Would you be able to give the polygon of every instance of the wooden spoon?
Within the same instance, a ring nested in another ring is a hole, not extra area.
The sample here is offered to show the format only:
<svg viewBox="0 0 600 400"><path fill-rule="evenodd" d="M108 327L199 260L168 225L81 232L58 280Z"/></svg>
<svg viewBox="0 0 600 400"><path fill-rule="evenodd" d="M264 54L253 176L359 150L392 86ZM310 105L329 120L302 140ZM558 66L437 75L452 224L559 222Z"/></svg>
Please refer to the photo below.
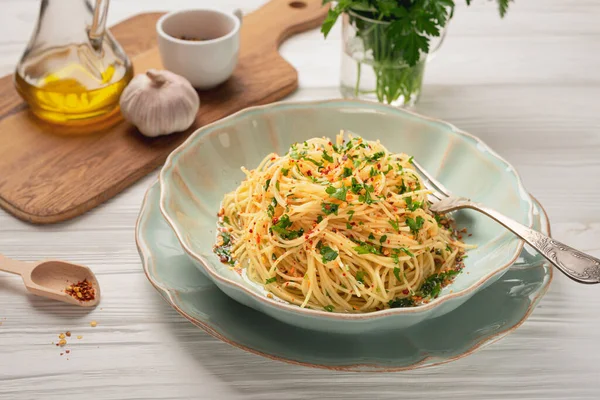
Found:
<svg viewBox="0 0 600 400"><path fill-rule="evenodd" d="M84 307L90 307L95 306L99 303L100 297L100 289L98 283L94 274L88 267L56 260L51 260L36 262L26 262L9 259L0 254L0 270L19 275L21 276L28 291L36 295L45 297ZM68 286L87 280L92 286L95 291L94 299L85 301L77 299L66 292Z"/></svg>

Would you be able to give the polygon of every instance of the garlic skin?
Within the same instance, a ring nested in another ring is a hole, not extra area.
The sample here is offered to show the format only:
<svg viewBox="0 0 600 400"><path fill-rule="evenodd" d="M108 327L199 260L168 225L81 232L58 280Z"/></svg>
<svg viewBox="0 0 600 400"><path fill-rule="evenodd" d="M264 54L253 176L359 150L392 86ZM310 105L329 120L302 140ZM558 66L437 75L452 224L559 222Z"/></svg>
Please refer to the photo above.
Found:
<svg viewBox="0 0 600 400"><path fill-rule="evenodd" d="M183 131L191 126L194 121L200 106L200 99L197 92L186 79L169 71L150 69L144 74L140 74L133 78L120 97L121 112L125 119L137 127L143 135L153 137Z"/></svg>

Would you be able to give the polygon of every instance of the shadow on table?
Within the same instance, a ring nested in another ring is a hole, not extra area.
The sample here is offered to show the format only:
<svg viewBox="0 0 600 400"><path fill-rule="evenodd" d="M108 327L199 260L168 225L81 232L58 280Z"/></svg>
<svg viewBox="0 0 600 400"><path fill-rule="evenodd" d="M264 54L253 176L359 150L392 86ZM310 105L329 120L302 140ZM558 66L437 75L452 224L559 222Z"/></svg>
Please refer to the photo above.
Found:
<svg viewBox="0 0 600 400"><path fill-rule="evenodd" d="M28 292L20 278L13 279L0 279L0 292L12 294L16 296L25 296L33 308L43 313L52 315L52 316L62 320L74 321L73 319L86 317L89 313L95 309L94 307L80 307L58 301L48 299L44 297L37 296Z"/></svg>

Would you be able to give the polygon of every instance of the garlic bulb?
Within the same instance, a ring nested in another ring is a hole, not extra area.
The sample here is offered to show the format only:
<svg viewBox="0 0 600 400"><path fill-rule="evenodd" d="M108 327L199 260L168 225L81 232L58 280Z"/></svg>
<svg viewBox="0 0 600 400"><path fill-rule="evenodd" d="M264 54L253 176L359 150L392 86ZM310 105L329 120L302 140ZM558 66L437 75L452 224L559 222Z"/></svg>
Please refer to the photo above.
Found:
<svg viewBox="0 0 600 400"><path fill-rule="evenodd" d="M194 121L200 105L200 100L197 92L185 78L168 71L162 71L151 69L144 74L140 74L133 78L120 97L120 103L121 111L125 119L136 126L142 134L152 137L182 131L190 127Z"/></svg>

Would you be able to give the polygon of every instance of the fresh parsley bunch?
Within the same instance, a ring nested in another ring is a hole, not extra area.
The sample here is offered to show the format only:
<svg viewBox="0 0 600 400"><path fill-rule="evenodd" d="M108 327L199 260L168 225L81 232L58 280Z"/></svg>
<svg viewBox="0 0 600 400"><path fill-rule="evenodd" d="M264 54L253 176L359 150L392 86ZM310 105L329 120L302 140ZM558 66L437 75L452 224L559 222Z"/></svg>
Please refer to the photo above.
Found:
<svg viewBox="0 0 600 400"><path fill-rule="evenodd" d="M338 0L330 9L321 29L325 38L342 13L351 12L351 20L363 42L366 50L371 50L373 54L374 67L377 78L377 95L380 101L386 100L389 104L401 95L410 95L411 91L419 88L422 77L422 67L417 71L399 71L397 66L404 65L414 68L423 56L429 53L431 38L438 37L453 15L455 4L455 0ZM495 0L498 6L502 18L507 12L510 0ZM367 20L372 20L386 23L375 26ZM323 0L323 4L332 3L332 0ZM468 6L473 0L466 0Z"/></svg>

